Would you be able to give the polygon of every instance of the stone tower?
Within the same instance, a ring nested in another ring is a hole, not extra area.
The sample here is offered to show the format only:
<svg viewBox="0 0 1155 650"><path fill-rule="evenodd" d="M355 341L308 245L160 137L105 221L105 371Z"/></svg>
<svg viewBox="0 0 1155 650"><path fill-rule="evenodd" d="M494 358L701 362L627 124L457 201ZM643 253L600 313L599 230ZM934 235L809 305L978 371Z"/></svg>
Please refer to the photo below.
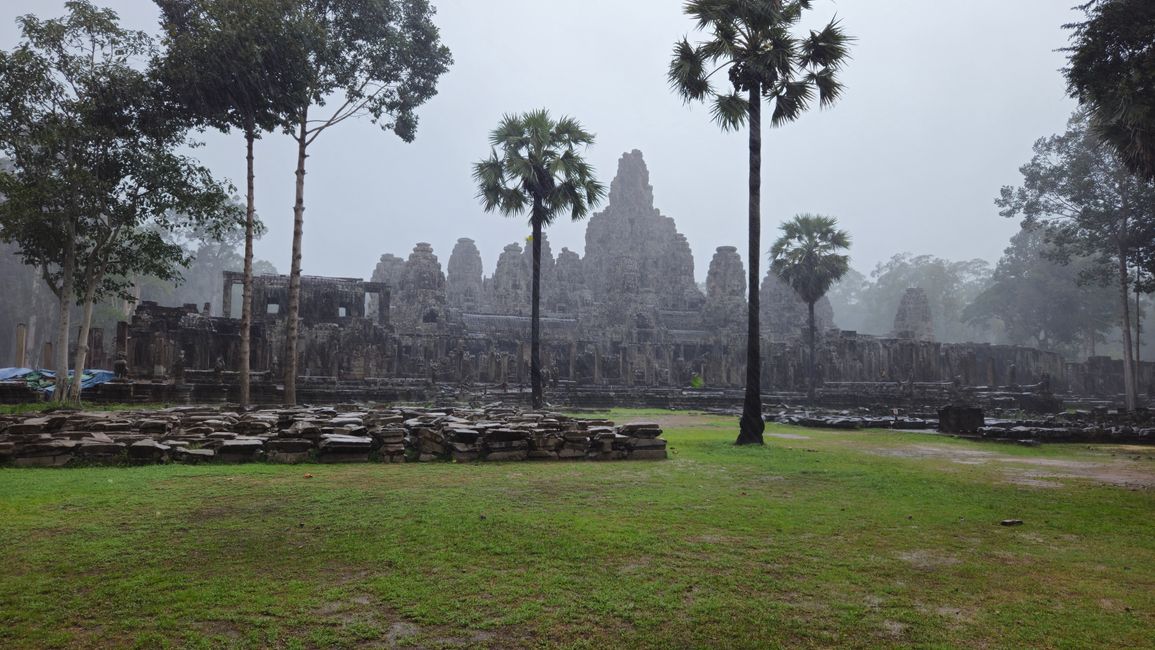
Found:
<svg viewBox="0 0 1155 650"><path fill-rule="evenodd" d="M920 288L908 288L903 296L895 316L893 337L903 339L910 339L920 341L934 341L934 329L929 300L924 289Z"/></svg>
<svg viewBox="0 0 1155 650"><path fill-rule="evenodd" d="M487 286L487 301L489 310L494 313L514 315L529 315L530 311L531 281L529 264L521 246L517 243L511 243L505 247L497 262L494 274Z"/></svg>
<svg viewBox="0 0 1155 650"><path fill-rule="evenodd" d="M439 323L445 321L446 291L446 280L439 261L429 243L421 242L416 245L402 269L396 293L397 298L394 302L398 323L410 326Z"/></svg>
<svg viewBox="0 0 1155 650"><path fill-rule="evenodd" d="M717 249L708 269L706 302L703 320L708 328L717 330L741 328L746 321L744 317L747 309L746 294L746 273L742 260L734 246L722 246Z"/></svg>
<svg viewBox="0 0 1155 650"><path fill-rule="evenodd" d="M586 285L595 301L651 309L691 309L702 304L703 298L694 281L694 262L689 246L677 230L673 220L661 214L654 206L654 196L642 152L635 150L621 156L605 209L591 217L587 226L584 264Z"/></svg>
<svg viewBox="0 0 1155 650"><path fill-rule="evenodd" d="M459 238L450 256L447 266L446 294L449 306L468 312L475 312L481 309L482 299L483 273L482 257L473 239Z"/></svg>

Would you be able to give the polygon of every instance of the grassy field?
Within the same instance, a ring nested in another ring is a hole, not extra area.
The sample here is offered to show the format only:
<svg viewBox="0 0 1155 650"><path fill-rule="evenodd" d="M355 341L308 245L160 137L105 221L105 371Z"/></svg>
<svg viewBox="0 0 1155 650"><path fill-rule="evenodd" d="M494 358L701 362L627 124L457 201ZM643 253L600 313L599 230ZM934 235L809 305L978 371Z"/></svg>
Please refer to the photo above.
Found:
<svg viewBox="0 0 1155 650"><path fill-rule="evenodd" d="M890 432L824 432L772 427L766 448L735 448L732 420L679 414L665 421L673 455L668 462L160 467L0 471L0 647L286 647L557 647L590 648L647 647L1149 647L1155 637L1155 463L1151 450L1059 446L1031 449ZM1010 518L1023 520L1021 527L1000 526ZM635 414L615 411L619 423Z"/></svg>

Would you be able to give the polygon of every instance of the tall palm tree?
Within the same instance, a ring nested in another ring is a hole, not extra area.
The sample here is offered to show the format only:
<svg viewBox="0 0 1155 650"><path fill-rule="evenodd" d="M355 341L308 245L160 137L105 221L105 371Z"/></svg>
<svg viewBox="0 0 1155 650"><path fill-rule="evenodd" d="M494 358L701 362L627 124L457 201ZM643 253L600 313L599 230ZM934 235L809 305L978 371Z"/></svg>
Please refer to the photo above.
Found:
<svg viewBox="0 0 1155 650"><path fill-rule="evenodd" d="M811 400L815 398L815 341L816 337L815 304L825 295L832 285L844 276L849 270L849 256L838 253L849 248L851 240L847 232L837 229L837 219L829 217L805 214L797 216L780 226L782 233L771 249L771 270L786 283L791 286L808 306L808 395Z"/></svg>
<svg viewBox="0 0 1155 650"><path fill-rule="evenodd" d="M486 212L498 211L508 216L523 214L528 208L532 235L531 376L533 408L541 408L543 404L540 352L540 272L542 231L558 216L567 212L574 221L582 220L605 196L605 186L596 180L593 169L578 152L594 143L594 135L586 132L576 120L565 116L555 122L546 110L542 109L519 115L505 115L491 135L491 156L474 165L474 176L479 188L478 195Z"/></svg>
<svg viewBox="0 0 1155 650"><path fill-rule="evenodd" d="M770 126L779 126L797 120L816 97L820 106L830 106L840 95L843 88L835 76L848 56L849 38L836 20L804 37L793 37L790 32L812 6L812 0L688 0L683 11L696 21L698 29L709 33L710 39L693 46L686 37L676 44L667 77L685 101L710 101L713 118L725 130L736 130L749 123L749 289L746 388L738 444L764 444L760 384L761 368L759 315L761 167L762 100L773 106ZM714 89L714 75L727 68L731 89L723 93Z"/></svg>

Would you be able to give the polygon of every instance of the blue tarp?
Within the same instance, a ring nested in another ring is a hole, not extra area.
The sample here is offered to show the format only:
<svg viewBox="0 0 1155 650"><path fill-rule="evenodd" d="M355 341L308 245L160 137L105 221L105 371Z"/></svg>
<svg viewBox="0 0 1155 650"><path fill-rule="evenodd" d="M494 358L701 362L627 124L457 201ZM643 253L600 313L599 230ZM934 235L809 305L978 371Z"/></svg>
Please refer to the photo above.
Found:
<svg viewBox="0 0 1155 650"><path fill-rule="evenodd" d="M23 380L32 388L43 392L47 395L51 395L55 389L55 375L53 371L41 369L37 370L24 368L0 368L0 381ZM81 374L82 390L87 389L110 381L116 377L113 371L94 369L87 369ZM69 371L69 377L73 377L73 372Z"/></svg>
<svg viewBox="0 0 1155 650"><path fill-rule="evenodd" d="M35 371L31 369L27 368L0 368L0 381L4 381L21 378Z"/></svg>

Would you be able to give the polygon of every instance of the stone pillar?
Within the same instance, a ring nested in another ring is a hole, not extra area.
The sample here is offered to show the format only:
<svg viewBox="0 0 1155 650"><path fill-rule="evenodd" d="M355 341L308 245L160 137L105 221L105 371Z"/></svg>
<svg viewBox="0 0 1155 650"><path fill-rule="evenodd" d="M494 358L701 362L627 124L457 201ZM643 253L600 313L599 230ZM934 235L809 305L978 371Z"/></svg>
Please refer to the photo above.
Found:
<svg viewBox="0 0 1155 650"><path fill-rule="evenodd" d="M231 277L226 276L222 298L222 316L225 318L232 318L231 310L232 308L232 288L235 284Z"/></svg>
<svg viewBox="0 0 1155 650"><path fill-rule="evenodd" d="M389 319L390 301L391 295L389 289L381 290L377 295L378 323L384 327L389 325Z"/></svg>
<svg viewBox="0 0 1155 650"><path fill-rule="evenodd" d="M16 333L15 366L19 368L27 367L27 324L21 323L17 325Z"/></svg>

